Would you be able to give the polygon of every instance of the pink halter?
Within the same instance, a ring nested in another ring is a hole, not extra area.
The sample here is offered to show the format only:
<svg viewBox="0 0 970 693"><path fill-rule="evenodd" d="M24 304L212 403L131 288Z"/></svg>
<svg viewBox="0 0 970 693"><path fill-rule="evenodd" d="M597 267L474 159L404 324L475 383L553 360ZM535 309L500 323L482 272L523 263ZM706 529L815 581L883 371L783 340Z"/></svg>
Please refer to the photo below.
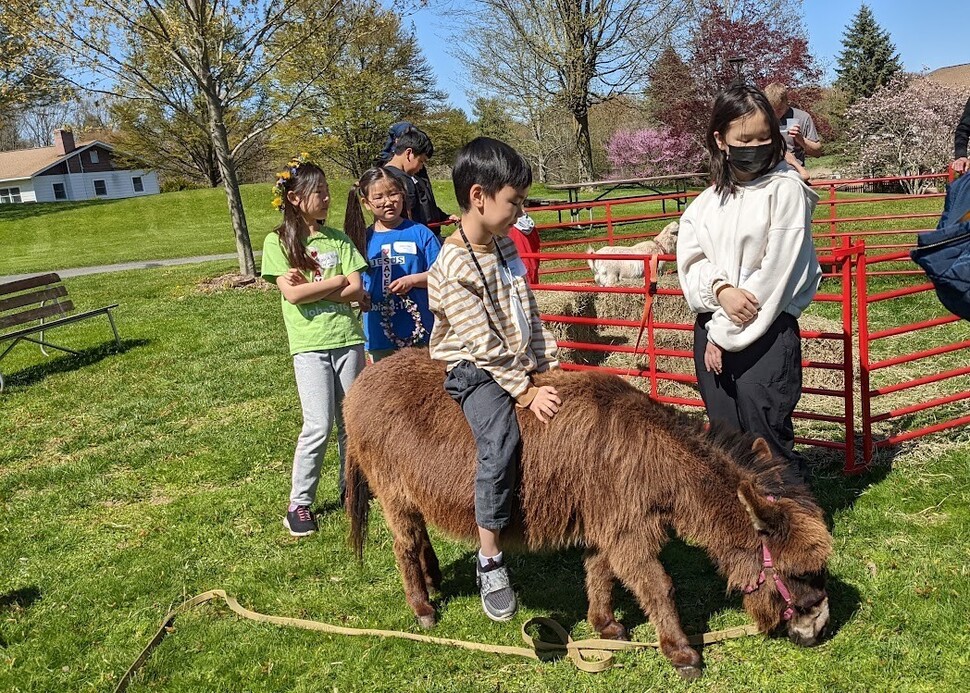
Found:
<svg viewBox="0 0 970 693"><path fill-rule="evenodd" d="M786 608L782 614L782 619L786 621L790 620L794 614L794 605L790 592L775 570L771 554L763 538L762 539L763 566L758 578L757 583L753 586L743 588L744 594L749 594L758 590L766 581L766 570L770 570L774 582L779 593L786 603Z"/></svg>

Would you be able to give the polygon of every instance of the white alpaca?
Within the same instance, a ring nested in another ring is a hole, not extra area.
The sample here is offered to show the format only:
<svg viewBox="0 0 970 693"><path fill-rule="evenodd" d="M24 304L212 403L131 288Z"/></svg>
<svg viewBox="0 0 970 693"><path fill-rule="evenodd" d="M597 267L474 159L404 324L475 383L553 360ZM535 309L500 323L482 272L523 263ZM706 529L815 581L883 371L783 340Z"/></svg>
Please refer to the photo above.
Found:
<svg viewBox="0 0 970 693"><path fill-rule="evenodd" d="M636 255L671 254L675 252L679 223L675 221L668 224L655 238L630 246L605 246L595 251L590 245L587 250L589 253L604 254L629 254ZM594 282L600 286L615 286L624 280L642 279L644 275L644 262L640 260L613 260L607 259L597 260L589 259L588 264L594 275ZM658 272L662 269L663 261L658 261Z"/></svg>

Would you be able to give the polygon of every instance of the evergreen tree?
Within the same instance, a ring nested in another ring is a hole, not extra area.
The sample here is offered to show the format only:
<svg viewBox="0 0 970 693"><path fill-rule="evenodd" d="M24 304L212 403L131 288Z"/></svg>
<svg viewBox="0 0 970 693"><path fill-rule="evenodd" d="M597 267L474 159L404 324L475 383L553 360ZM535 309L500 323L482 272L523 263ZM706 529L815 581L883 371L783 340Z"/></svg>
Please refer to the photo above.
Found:
<svg viewBox="0 0 970 693"><path fill-rule="evenodd" d="M690 68L672 46L668 45L654 64L648 71L650 81L647 93L646 113L651 119L672 129L677 133L695 133L704 131L709 113L698 105L700 98L696 84Z"/></svg>
<svg viewBox="0 0 970 693"><path fill-rule="evenodd" d="M870 8L864 3L843 35L843 50L839 56L836 71L839 76L835 83L847 92L851 101L871 96L878 88L887 84L902 68L899 57L887 31L883 30L876 21Z"/></svg>

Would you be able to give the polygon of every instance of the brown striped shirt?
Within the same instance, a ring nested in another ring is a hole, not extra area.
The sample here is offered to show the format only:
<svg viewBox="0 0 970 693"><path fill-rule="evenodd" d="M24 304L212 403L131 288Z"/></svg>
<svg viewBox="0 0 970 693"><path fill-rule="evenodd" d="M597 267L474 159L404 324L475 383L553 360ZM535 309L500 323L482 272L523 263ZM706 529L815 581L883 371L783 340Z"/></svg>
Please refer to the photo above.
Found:
<svg viewBox="0 0 970 693"><path fill-rule="evenodd" d="M450 369L459 362L465 360L490 373L497 383L514 397L520 406L528 406L537 392L530 379L531 373L558 367L556 341L541 323L535 298L525 279L525 268L512 241L507 238L496 238L488 245L472 245L491 292L492 301L479 272L460 235L456 232L446 240L436 261L429 272L428 289L430 307L436 318L430 339L430 352L433 359L445 361ZM515 296L519 298L528 321L526 333L518 326L511 306ZM503 278L503 269L495 247L497 243L514 278L511 282Z"/></svg>

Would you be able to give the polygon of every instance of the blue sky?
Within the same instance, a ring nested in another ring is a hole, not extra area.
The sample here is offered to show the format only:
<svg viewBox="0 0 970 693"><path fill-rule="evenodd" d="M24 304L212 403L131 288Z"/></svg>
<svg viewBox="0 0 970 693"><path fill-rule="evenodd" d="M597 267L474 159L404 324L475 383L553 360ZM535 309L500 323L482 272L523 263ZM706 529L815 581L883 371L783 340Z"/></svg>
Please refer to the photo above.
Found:
<svg viewBox="0 0 970 693"><path fill-rule="evenodd" d="M907 70L917 71L970 62L970 11L966 0L869 0L869 5L881 27L888 31ZM448 52L448 46L461 38L457 33L454 19L438 15L432 10L421 10L414 17L419 41L437 76L441 87L449 94L451 104L470 112L467 95L467 76ZM835 60L840 51L843 31L857 12L861 3L856 0L803 0L802 13L809 37L811 50L826 70L826 81L834 79Z"/></svg>

